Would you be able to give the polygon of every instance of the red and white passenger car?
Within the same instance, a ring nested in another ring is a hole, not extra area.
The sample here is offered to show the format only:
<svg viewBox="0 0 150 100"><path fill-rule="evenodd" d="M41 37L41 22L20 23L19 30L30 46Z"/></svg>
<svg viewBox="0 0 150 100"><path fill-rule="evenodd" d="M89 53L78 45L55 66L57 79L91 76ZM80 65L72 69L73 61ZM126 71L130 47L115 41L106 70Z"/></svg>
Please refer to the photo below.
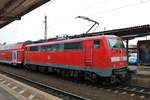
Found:
<svg viewBox="0 0 150 100"><path fill-rule="evenodd" d="M13 44L0 46L0 62L6 63L9 64L22 64L24 61L24 52L25 44L21 43L16 43L18 44Z"/></svg>

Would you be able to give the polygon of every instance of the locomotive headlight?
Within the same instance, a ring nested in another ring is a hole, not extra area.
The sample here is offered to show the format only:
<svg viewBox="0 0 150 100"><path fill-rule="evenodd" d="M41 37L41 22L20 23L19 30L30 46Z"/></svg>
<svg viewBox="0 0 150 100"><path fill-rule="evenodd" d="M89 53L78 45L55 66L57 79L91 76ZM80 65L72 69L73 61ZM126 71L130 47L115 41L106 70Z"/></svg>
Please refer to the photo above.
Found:
<svg viewBox="0 0 150 100"><path fill-rule="evenodd" d="M50 58L52 57L48 55L48 60L52 59Z"/></svg>

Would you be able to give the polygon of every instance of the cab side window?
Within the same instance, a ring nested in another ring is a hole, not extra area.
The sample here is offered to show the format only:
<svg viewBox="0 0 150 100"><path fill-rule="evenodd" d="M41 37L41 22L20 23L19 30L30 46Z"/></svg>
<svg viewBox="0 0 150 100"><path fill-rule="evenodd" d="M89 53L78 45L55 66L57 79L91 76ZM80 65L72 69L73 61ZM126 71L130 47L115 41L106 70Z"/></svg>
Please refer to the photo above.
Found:
<svg viewBox="0 0 150 100"><path fill-rule="evenodd" d="M100 48L100 40L94 40L94 48Z"/></svg>

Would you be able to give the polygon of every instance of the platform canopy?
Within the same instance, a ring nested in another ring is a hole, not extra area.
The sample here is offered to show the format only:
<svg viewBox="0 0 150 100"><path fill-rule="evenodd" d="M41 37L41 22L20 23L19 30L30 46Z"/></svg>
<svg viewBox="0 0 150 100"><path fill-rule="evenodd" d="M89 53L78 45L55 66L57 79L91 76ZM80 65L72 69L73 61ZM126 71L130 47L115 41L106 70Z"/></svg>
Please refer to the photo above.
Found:
<svg viewBox="0 0 150 100"><path fill-rule="evenodd" d="M33 10L38 7L51 0L0 0L0 28L1 28L16 20L20 20L22 16Z"/></svg>
<svg viewBox="0 0 150 100"><path fill-rule="evenodd" d="M110 30L102 31L99 32L85 33L78 35L69 36L69 38L73 38L88 37L92 36L105 35L115 35L120 37L125 40L129 40L139 37L143 37L149 35L150 35L150 24L145 24L147 25L136 26L124 28Z"/></svg>
<svg viewBox="0 0 150 100"><path fill-rule="evenodd" d="M125 28L111 30L98 32L93 33L93 35L103 34L107 35L111 34L110 35L114 34L112 35L116 35L124 39L125 40L129 40L133 39L137 37L141 37L145 36L150 35L150 24L145 24L147 25L136 26Z"/></svg>

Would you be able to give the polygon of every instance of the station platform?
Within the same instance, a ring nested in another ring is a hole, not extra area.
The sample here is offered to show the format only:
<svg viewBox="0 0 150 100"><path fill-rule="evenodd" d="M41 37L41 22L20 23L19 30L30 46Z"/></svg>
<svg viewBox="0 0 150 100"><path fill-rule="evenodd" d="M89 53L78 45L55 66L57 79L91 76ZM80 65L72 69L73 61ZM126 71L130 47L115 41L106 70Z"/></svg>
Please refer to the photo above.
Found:
<svg viewBox="0 0 150 100"><path fill-rule="evenodd" d="M143 87L148 87L149 89L150 85L150 66L128 66L135 71L135 72L132 77L131 84L134 85L140 86Z"/></svg>
<svg viewBox="0 0 150 100"><path fill-rule="evenodd" d="M150 78L150 66L145 66L147 67L143 66L139 66L141 67L138 67L137 73L139 76L143 76L148 77Z"/></svg>
<svg viewBox="0 0 150 100"><path fill-rule="evenodd" d="M1 87L0 88L0 100L18 100L18 99L5 90Z"/></svg>
<svg viewBox="0 0 150 100"><path fill-rule="evenodd" d="M57 97L41 91L37 89L25 84L15 80L4 75L0 74L0 100L62 100L62 99Z"/></svg>

